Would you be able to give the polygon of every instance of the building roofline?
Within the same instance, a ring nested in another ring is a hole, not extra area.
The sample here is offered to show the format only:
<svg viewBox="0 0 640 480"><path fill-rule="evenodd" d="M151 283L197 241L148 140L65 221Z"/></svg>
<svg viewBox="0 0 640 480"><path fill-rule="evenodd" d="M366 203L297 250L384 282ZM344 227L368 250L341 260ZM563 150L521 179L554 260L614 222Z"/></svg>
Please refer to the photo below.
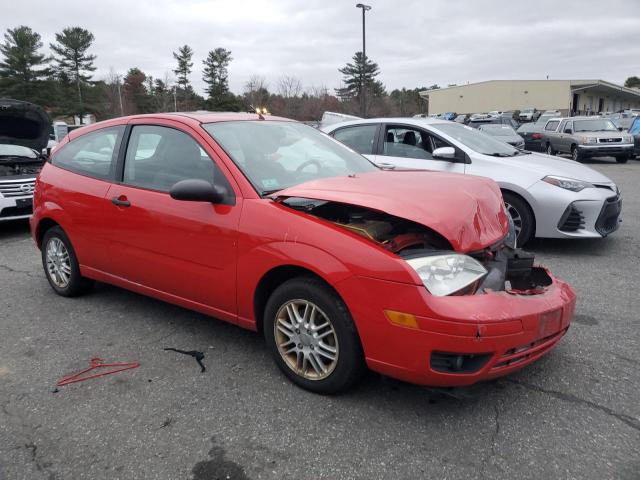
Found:
<svg viewBox="0 0 640 480"><path fill-rule="evenodd" d="M601 86L612 89L635 96L640 97L640 91L636 90L603 80L597 79L528 79L494 79L460 85L420 91L419 94L422 97L428 97L430 92L438 91L451 90L476 85L480 85L489 83L504 82L509 82L513 83L518 82L569 82L569 87L580 86L587 87L591 85L596 86Z"/></svg>

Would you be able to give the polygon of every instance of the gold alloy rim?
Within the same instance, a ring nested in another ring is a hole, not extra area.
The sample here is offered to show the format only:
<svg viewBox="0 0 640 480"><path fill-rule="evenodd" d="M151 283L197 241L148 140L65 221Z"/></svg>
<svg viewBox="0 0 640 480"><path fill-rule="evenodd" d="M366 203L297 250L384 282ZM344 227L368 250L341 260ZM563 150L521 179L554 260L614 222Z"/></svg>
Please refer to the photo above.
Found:
<svg viewBox="0 0 640 480"><path fill-rule="evenodd" d="M337 336L332 324L327 315L316 305L307 300L295 299L287 302L281 306L276 315L276 320L274 324L274 335L278 351L288 367L298 375L308 380L321 380L327 378L336 367L339 355L339 348Z"/></svg>

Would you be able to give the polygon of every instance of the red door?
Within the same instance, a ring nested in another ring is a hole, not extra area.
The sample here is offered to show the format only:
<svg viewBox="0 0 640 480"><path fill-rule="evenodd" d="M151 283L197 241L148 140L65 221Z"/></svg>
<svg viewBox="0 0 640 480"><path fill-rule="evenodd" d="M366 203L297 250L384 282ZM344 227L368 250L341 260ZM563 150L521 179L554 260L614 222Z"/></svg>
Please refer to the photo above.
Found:
<svg viewBox="0 0 640 480"><path fill-rule="evenodd" d="M105 220L110 226L108 251L110 262L109 273L162 293L215 309L223 318L236 315L236 250L239 218L242 200L233 181L229 181L213 159L214 154L197 133L177 122L167 121L152 125L147 122L133 125L124 162L122 182L112 185L107 194L109 202ZM225 204L212 204L208 202L179 201L171 198L168 191L178 180L199 178L225 186L230 193Z"/></svg>

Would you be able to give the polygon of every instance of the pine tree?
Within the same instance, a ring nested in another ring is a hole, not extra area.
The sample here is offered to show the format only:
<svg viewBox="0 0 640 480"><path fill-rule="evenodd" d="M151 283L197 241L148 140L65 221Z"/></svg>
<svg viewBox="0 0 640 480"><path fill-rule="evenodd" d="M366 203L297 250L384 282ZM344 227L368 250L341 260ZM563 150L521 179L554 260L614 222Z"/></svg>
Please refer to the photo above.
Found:
<svg viewBox="0 0 640 480"><path fill-rule="evenodd" d="M43 83L49 72L45 65L49 60L42 54L38 52L43 46L40 35L27 26L20 26L13 29L8 29L4 36L5 42L0 45L0 52L5 58L0 62L1 96L11 97L16 99L32 101L37 103L42 101Z"/></svg>
<svg viewBox="0 0 640 480"><path fill-rule="evenodd" d="M182 96L185 103L189 97L192 89L188 77L192 70L193 64L192 60L193 54L193 50L187 45L178 48L178 52L173 52L173 57L178 63L177 68L172 71L177 75L177 85L182 91Z"/></svg>
<svg viewBox="0 0 640 480"><path fill-rule="evenodd" d="M55 37L57 43L49 45L56 55L55 60L57 64L57 69L58 75L68 80L74 84L77 95L77 105L71 105L71 110L79 116L81 124L87 107L83 94L83 87L85 88L91 84L91 77L90 72L96 71L96 67L92 64L97 56L87 53L94 40L94 35L87 30L80 27L70 27L63 29L62 33L56 33Z"/></svg>
<svg viewBox="0 0 640 480"><path fill-rule="evenodd" d="M210 103L214 110L227 100L229 92L228 85L228 66L232 59L230 51L223 48L218 48L208 52L208 55L203 62L204 66L203 73L203 79L206 84L205 92L209 95Z"/></svg>
<svg viewBox="0 0 640 480"><path fill-rule="evenodd" d="M336 90L337 96L343 101L355 100L360 101L362 92L362 84L364 83L366 98L375 98L385 96L385 89L383 83L374 78L380 74L379 66L368 58L364 58L362 52L356 52L352 59L354 63L348 63L338 71L344 75L343 79L344 87Z"/></svg>

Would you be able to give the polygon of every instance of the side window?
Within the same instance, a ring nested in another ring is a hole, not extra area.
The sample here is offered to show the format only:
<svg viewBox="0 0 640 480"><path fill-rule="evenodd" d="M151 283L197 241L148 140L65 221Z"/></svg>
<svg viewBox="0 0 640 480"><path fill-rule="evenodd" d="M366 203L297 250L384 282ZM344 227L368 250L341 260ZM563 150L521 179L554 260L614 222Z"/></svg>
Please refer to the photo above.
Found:
<svg viewBox="0 0 640 480"><path fill-rule="evenodd" d="M394 126L387 126L385 131L383 155L398 157L421 159L431 159L431 146L428 135L419 130L406 127Z"/></svg>
<svg viewBox="0 0 640 480"><path fill-rule="evenodd" d="M361 154L372 154L373 152L375 135L378 128L378 124L370 124L365 125L346 127L338 130L333 133L334 138Z"/></svg>
<svg viewBox="0 0 640 480"><path fill-rule="evenodd" d="M573 132L573 123L572 121L568 121L563 128L563 131L567 129L571 129Z"/></svg>
<svg viewBox="0 0 640 480"><path fill-rule="evenodd" d="M563 133L565 128L566 128L567 121L565 120L561 122L559 132L562 133Z"/></svg>
<svg viewBox="0 0 640 480"><path fill-rule="evenodd" d="M545 127L545 131L555 131L557 128L559 124L559 121L548 121Z"/></svg>
<svg viewBox="0 0 640 480"><path fill-rule="evenodd" d="M118 151L118 147L124 131L124 126L105 128L85 134L71 141L62 147L52 159L52 164L77 173L100 179L107 179L112 175Z"/></svg>
<svg viewBox="0 0 640 480"><path fill-rule="evenodd" d="M201 179L225 187L230 194L232 190L226 178L215 163L191 136L174 128L146 125L136 125L132 129L127 148L124 167L123 183L133 186L159 191L168 192L175 183L187 179Z"/></svg>

